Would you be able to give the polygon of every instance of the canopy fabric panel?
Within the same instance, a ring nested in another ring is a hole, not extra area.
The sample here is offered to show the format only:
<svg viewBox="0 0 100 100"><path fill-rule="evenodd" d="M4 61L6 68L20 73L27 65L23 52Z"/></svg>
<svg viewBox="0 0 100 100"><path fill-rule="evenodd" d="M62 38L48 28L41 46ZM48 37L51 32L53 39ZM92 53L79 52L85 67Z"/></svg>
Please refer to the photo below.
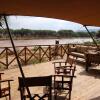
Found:
<svg viewBox="0 0 100 100"><path fill-rule="evenodd" d="M67 20L79 23L84 25L99 26L100 26L100 20L99 22L100 16L100 0L0 0L0 14L4 14L17 15L34 16L42 17L55 18L60 19Z"/></svg>

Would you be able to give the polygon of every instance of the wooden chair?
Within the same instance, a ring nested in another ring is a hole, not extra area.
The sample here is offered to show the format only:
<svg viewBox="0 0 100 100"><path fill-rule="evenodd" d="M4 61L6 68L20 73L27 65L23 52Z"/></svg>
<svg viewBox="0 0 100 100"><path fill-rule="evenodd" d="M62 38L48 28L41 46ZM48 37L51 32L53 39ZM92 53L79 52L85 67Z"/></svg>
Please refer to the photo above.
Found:
<svg viewBox="0 0 100 100"><path fill-rule="evenodd" d="M32 97L33 100L44 100L46 99L44 98L49 98L45 100L50 100L52 99L52 93L51 92L52 88L51 90L52 86L52 76L44 76L42 77L29 77L25 78L25 84L26 85L23 84L23 78L20 77L18 78L19 82L19 87L21 98L21 100L27 100L25 99L30 97L29 96L26 92L25 94L26 89L25 89L25 85L28 87L30 88L31 87L37 87L41 86L44 87L44 86L47 88L44 88L48 90L45 90L43 94L41 94L31 93Z"/></svg>
<svg viewBox="0 0 100 100"><path fill-rule="evenodd" d="M76 69L76 65L74 56L72 59L72 57L68 57L66 61L64 62L53 62L55 71L55 74L59 74L62 73L67 74L72 71L73 71L72 74Z"/></svg>
<svg viewBox="0 0 100 100"><path fill-rule="evenodd" d="M62 75L54 75L54 94L55 100L59 100L60 96L60 95L65 94L65 96L62 96L64 97L60 99L63 100L71 100L71 93L72 89L73 77L74 77L76 76Z"/></svg>
<svg viewBox="0 0 100 100"><path fill-rule="evenodd" d="M10 88L11 90L10 81L14 81L12 80L3 80L1 76L3 76L1 75L5 73L0 73L0 98L6 97L6 100L7 100L7 95L9 98L9 100L11 100L11 95ZM3 84L4 86L4 84L8 85L6 87L2 87Z"/></svg>
<svg viewBox="0 0 100 100"><path fill-rule="evenodd" d="M58 97L60 92L61 94L64 93L66 94L66 96L65 100L71 100L71 93L72 89L73 77L75 77L75 74L76 66L74 62L75 60L71 58L72 59L68 58L69 61L67 61L68 64L63 65L65 66L60 65L59 70L56 69L59 67L55 67L56 72L55 70L56 74L55 72L56 75L54 75L54 89L55 99L57 100L57 95ZM60 64L62 63L61 61ZM65 61L64 63L66 63ZM64 98L62 99L64 100Z"/></svg>

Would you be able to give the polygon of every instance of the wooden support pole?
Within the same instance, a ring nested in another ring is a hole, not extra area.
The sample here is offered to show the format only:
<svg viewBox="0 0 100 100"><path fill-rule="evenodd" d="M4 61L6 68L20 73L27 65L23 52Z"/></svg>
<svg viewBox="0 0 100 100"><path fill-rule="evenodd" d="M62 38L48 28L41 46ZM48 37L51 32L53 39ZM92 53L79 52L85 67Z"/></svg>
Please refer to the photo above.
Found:
<svg viewBox="0 0 100 100"><path fill-rule="evenodd" d="M83 25L88 33L92 39L98 50L100 50L98 44L97 43L88 29L86 25Z"/></svg>
<svg viewBox="0 0 100 100"><path fill-rule="evenodd" d="M25 76L23 71L22 68L20 61L19 61L16 49L12 38L9 27L7 22L6 15L4 15L4 18L7 29L7 31L9 35L11 42L14 52L16 58L20 71L23 78L23 83L26 87L26 89L30 98L30 100L32 100L31 94L29 89L25 84Z"/></svg>

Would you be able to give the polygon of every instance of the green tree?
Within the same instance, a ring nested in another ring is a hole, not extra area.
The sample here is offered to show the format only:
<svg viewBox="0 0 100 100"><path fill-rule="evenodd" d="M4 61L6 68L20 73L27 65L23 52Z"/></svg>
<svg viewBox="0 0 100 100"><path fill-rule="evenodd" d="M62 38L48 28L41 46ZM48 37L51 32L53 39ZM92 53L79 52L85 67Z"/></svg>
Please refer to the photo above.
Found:
<svg viewBox="0 0 100 100"><path fill-rule="evenodd" d="M96 33L96 37L99 38L100 38L100 30Z"/></svg>
<svg viewBox="0 0 100 100"><path fill-rule="evenodd" d="M60 30L56 33L59 34L60 37L71 37L75 36L75 33L71 30Z"/></svg>

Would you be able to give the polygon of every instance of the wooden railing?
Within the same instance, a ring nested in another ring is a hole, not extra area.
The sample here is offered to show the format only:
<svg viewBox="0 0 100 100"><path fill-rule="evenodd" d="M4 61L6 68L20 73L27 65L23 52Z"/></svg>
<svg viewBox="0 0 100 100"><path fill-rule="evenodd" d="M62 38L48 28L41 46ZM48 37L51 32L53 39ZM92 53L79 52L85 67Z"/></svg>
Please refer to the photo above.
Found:
<svg viewBox="0 0 100 100"><path fill-rule="evenodd" d="M18 57L22 65L32 64L34 63L38 63L44 61L49 61L61 58L63 58L68 52L69 45L70 46L83 45L81 44L60 44L58 45L37 45L21 46L16 46L16 50L17 50ZM14 54L13 48L11 47L0 47L0 67L3 67L8 69L9 66L13 66L11 67L17 66L16 58Z"/></svg>
<svg viewBox="0 0 100 100"><path fill-rule="evenodd" d="M68 46L69 45L61 44L59 45L38 45L22 46L16 46L16 48L19 60L20 60L21 64L25 65L31 63L46 61L50 61L55 59L62 58L67 54ZM14 54L13 49L12 47L0 47L0 66L4 66L2 67L7 68L10 66L12 66L12 67L16 65L17 65L16 58Z"/></svg>

